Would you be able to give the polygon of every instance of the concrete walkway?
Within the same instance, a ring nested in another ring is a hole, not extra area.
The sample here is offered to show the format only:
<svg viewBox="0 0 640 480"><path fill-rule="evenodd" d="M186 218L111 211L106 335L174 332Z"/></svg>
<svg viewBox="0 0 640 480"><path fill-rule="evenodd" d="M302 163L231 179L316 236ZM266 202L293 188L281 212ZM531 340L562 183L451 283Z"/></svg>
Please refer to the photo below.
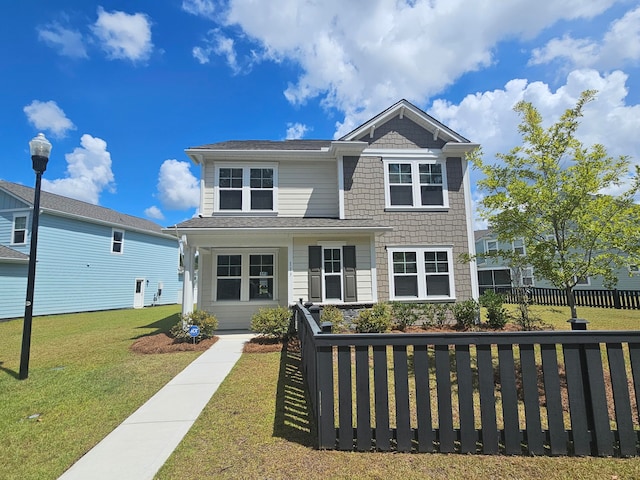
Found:
<svg viewBox="0 0 640 480"><path fill-rule="evenodd" d="M120 425L77 462L59 478L63 480L114 480L137 480L152 479L184 437L219 386L241 355L244 343L254 335L244 332L242 333L218 333L220 338L211 348L204 352Z"/></svg>

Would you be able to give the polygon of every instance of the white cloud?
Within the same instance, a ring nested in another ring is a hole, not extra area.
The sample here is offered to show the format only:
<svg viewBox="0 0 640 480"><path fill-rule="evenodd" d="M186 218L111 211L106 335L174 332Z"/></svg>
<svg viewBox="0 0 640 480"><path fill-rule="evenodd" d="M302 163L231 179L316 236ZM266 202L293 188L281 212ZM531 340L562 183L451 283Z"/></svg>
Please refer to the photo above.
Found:
<svg viewBox="0 0 640 480"><path fill-rule="evenodd" d="M216 12L216 8L214 2L211 0L183 0L182 4L182 8L184 11L193 15L200 16L206 18L213 19Z"/></svg>
<svg viewBox="0 0 640 480"><path fill-rule="evenodd" d="M108 58L115 59L129 60L133 62L146 61L152 52L153 46L151 39L151 20L143 13L128 14L121 11L107 12L100 6L98 12L98 18L92 28L94 34L100 42L103 49L107 54Z"/></svg>
<svg viewBox="0 0 640 480"><path fill-rule="evenodd" d="M240 66L235 47L235 41L231 38L223 35L219 29L213 29L208 32L208 36L203 40L203 44L192 49L193 56L197 59L200 64L206 64L210 62L212 54L224 57L228 66L234 74L238 74L244 71L250 71L253 62L249 59L244 61L244 66Z"/></svg>
<svg viewBox="0 0 640 480"><path fill-rule="evenodd" d="M74 149L72 153L66 154L65 158L67 162L66 178L51 180L43 179L42 188L47 191L95 204L99 204L99 196L103 190L114 191L114 176L111 169L111 156L107 149L107 143L100 138L85 134L81 138L81 146Z"/></svg>
<svg viewBox="0 0 640 480"><path fill-rule="evenodd" d="M61 138L65 137L70 130L76 130L75 125L66 116L63 110L59 107L55 101L42 102L34 99L31 103L23 108L24 113L26 114L29 122L39 130L50 132L54 137Z"/></svg>
<svg viewBox="0 0 640 480"><path fill-rule="evenodd" d="M299 123L287 123L286 139L290 140L303 138L309 131L309 126Z"/></svg>
<svg viewBox="0 0 640 480"><path fill-rule="evenodd" d="M169 159L164 161L160 168L158 182L157 186L160 200L165 208L175 210L180 210L199 207L200 197L200 188L198 179L191 173L188 162L184 162L173 159Z"/></svg>
<svg viewBox="0 0 640 480"><path fill-rule="evenodd" d="M144 214L149 218L155 219L158 220L162 220L165 218L163 213L162 213L161 209L154 205L144 210Z"/></svg>
<svg viewBox="0 0 640 480"><path fill-rule="evenodd" d="M586 147L598 143L604 145L610 156L629 155L633 165L640 165L640 138L637 134L640 130L640 105L626 105L628 91L626 86L627 76L618 70L603 76L593 69L574 70L569 74L564 85L552 91L548 85L541 82L528 82L524 80L513 80L507 83L503 89L468 95L457 105L443 100L434 101L429 113L453 129L471 140L482 144L485 161L491 162L497 152L506 153L523 141L517 129L520 119L512 109L519 100L531 101L542 116L545 126L555 123L566 109L574 107L582 91L593 88L598 91L596 99L585 106L576 136ZM471 176L476 177L479 173L474 171Z"/></svg>
<svg viewBox="0 0 640 480"><path fill-rule="evenodd" d="M550 40L544 47L533 50L529 64L536 65L549 63L555 60L563 60L568 61L570 67L594 67L606 70L623 66L626 62L640 60L640 6L634 10L628 12L621 18L612 23L610 27L601 40L595 40L586 38L576 39L568 35Z"/></svg>
<svg viewBox="0 0 640 480"><path fill-rule="evenodd" d="M230 0L228 7L219 18L223 27L240 28L234 48L239 49L238 42L250 41L258 45L257 59L288 60L298 65L302 71L296 80L285 91L286 98L293 104L302 104L315 97L320 97L324 106L337 109L345 114L345 119L337 124L339 137L402 97L421 105L465 73L485 67L495 62L493 50L503 40L516 38L529 39L558 21L593 17L605 11L616 0L553 0L496 2L492 0L434 2L430 0L400 1L372 0L366 3L331 0L320 2L300 2L292 0L273 0L269 2L256 2L252 0Z"/></svg>
<svg viewBox="0 0 640 480"><path fill-rule="evenodd" d="M66 56L72 58L89 58L84 43L82 33L64 27L57 23L52 23L38 29L38 38L51 47L57 50L60 55Z"/></svg>

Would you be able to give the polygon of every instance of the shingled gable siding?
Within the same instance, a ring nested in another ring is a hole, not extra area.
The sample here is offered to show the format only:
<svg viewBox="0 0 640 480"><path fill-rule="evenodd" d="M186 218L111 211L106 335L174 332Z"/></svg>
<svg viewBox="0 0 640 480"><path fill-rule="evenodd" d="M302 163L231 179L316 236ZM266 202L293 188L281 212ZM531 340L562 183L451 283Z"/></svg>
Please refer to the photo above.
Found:
<svg viewBox="0 0 640 480"><path fill-rule="evenodd" d="M446 164L449 201L449 210L444 212L385 212L384 181L383 163L381 158L367 157L345 157L344 162L345 188L345 218L371 217L382 224L391 226L395 229L378 237L376 248L378 290L379 300L388 300L390 291L386 245L453 245L453 257L456 300L462 300L472 296L470 272L469 266L457 261L459 255L468 250L464 195L462 176L462 164L460 158L447 158ZM433 136L408 119L401 120L397 118L388 122L375 130L372 148L442 148L442 141L433 142ZM364 137L364 141L371 141L370 137Z"/></svg>

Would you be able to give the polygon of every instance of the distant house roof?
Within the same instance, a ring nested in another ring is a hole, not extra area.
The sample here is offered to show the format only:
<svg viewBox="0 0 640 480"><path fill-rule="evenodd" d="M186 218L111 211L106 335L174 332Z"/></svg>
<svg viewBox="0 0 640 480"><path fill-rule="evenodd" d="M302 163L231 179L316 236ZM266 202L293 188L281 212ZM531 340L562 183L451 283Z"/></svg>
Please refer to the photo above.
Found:
<svg viewBox="0 0 640 480"><path fill-rule="evenodd" d="M482 230L478 230L474 231L474 240L477 241L490 234L492 230L488 229L480 229Z"/></svg>
<svg viewBox="0 0 640 480"><path fill-rule="evenodd" d="M151 221L141 218L121 213L114 210L45 191L41 192L40 206L43 211L76 217L81 217L87 220L146 232L160 235L164 235L161 226ZM35 192L33 188L6 181L0 179L0 189L32 206Z"/></svg>
<svg viewBox="0 0 640 480"><path fill-rule="evenodd" d="M28 255L22 253L18 251L8 247L0 245L0 261L11 262L17 262L21 263L23 262L27 262L29 258Z"/></svg>

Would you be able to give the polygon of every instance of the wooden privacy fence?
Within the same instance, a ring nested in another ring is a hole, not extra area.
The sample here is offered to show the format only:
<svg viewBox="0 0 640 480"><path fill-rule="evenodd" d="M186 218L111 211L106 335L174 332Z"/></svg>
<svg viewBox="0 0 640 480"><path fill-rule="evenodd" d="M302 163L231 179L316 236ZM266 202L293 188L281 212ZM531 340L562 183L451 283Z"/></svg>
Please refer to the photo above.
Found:
<svg viewBox="0 0 640 480"><path fill-rule="evenodd" d="M318 445L320 449L476 453L493 454L635 456L640 455L640 427L638 417L638 400L640 396L640 331L484 332L406 334L324 334L303 304L297 304L293 317L300 341L303 373L317 427Z"/></svg>
<svg viewBox="0 0 640 480"><path fill-rule="evenodd" d="M626 309L640 309L640 291L634 290L606 290L598 289L588 290L578 289L574 291L575 304L579 307L592 307ZM561 306L568 306L566 293L563 289L549 288L530 287L525 289L531 302L538 305ZM497 289L498 293L505 294L505 299L507 303L517 303L522 290L513 288L515 289Z"/></svg>

